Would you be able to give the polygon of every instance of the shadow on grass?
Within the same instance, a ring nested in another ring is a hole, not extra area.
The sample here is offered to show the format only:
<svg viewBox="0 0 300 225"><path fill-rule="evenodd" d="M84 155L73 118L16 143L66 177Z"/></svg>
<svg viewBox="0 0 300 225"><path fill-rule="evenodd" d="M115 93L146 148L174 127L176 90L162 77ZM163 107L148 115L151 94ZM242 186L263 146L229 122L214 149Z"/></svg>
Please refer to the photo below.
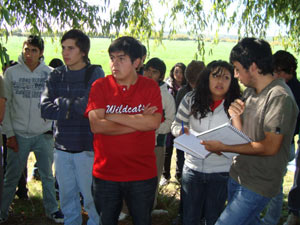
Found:
<svg viewBox="0 0 300 225"><path fill-rule="evenodd" d="M27 200L19 199L15 198L10 208L9 218L8 219L3 225L52 225L57 224L50 219L46 217L46 216L43 205L43 199L39 196L32 196ZM83 217L83 224L87 224L86 223L88 217L86 213L82 211Z"/></svg>
<svg viewBox="0 0 300 225"><path fill-rule="evenodd" d="M41 196L31 196L29 200L23 200L15 198L11 206L10 214L7 222L3 223L3 225L52 225L56 224L51 220L46 217L43 205L43 201ZM158 197L157 209L163 209L168 211L168 214L158 215L152 215L152 225L162 225L171 224L171 221L176 217L178 212L179 198L180 188L178 184L174 183L171 183L165 186L160 187L160 193ZM132 221L129 216L126 220L118 222L121 225L131 225ZM83 210L83 225L85 225L88 217L87 215Z"/></svg>
<svg viewBox="0 0 300 225"><path fill-rule="evenodd" d="M10 215L8 221L2 225L52 225L56 224L45 216L43 204L41 196L32 196L30 200L26 200L14 199L11 209ZM168 225L172 224L172 221L177 217L178 213L179 203L180 189L180 185L176 182L170 182L168 185L160 187L157 205L156 209L163 209L168 211L168 214L154 215L152 217L152 225ZM280 222L277 224L282 225L286 220L288 215L287 200L287 193L284 193L284 198L282 212ZM117 224L121 225L132 225L132 221L130 217L129 217ZM87 213L83 211L82 213L83 217L83 225L86 225L87 217L88 219ZM265 212L263 212L262 215L263 216Z"/></svg>

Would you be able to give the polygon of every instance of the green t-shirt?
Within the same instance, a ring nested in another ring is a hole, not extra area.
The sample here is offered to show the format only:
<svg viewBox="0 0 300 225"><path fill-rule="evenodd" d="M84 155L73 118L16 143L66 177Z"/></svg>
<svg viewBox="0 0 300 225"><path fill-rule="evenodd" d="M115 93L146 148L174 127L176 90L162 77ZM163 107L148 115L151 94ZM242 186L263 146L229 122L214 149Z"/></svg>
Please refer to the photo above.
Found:
<svg viewBox="0 0 300 225"><path fill-rule="evenodd" d="M242 114L243 126L243 132L247 134L253 141L262 141L265 137L264 132L278 132L284 136L282 144L278 153L272 156L240 155L235 158L232 164L230 172L230 176L240 184L245 187L265 197L274 197L279 193L286 167L288 162L290 145L293 137L295 127L295 123L298 113L298 109L292 93L282 79L277 79L273 81L258 94L257 95L253 88L247 88L244 93L244 97L246 98L244 114Z"/></svg>

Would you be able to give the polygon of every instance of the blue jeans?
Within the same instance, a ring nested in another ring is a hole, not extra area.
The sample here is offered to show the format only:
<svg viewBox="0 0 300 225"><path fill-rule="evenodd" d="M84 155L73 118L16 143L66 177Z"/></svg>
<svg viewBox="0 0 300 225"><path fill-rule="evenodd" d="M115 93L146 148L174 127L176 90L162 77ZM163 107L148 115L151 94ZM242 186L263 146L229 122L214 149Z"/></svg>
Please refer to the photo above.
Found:
<svg viewBox="0 0 300 225"><path fill-rule="evenodd" d="M94 157L94 152L88 151L84 151L80 153L70 153L54 149L54 160L55 164L56 176L59 186L59 194L61 206L62 211L64 215L64 225L82 225L82 220L80 198L80 191L82 195L84 200L84 210L88 213L89 219L87 225L99 225L99 216L96 210L93 199L91 190L92 186L92 169Z"/></svg>
<svg viewBox="0 0 300 225"><path fill-rule="evenodd" d="M151 179L138 181L120 182L109 181L100 179L93 177L93 194L94 200L97 210L101 217L102 225L118 225L118 218L122 208L122 200L124 199L129 210L129 212L132 217L134 225L151 225L151 213L154 201L156 188L157 184L157 177Z"/></svg>
<svg viewBox="0 0 300 225"><path fill-rule="evenodd" d="M31 138L26 138L16 135L17 140L19 148L19 152L14 152L13 150L8 148L7 155L7 167L4 180L3 196L6 196L2 199L1 210L1 218L8 218L8 209L14 198L17 185L25 166L27 163L28 156L31 150L34 152L36 159L41 178L43 191L43 203L47 214L49 215L57 211L58 209L55 192L53 172L52 173L53 155L53 139L52 135L46 134L42 134Z"/></svg>
<svg viewBox="0 0 300 225"><path fill-rule="evenodd" d="M225 209L217 221L215 225L226 225L230 224L239 225L259 225L260 221L259 216L261 211L263 210L270 200L270 198L265 197L258 194L244 187L239 184L233 179L229 176L228 185L228 203Z"/></svg>
<svg viewBox="0 0 300 225"><path fill-rule="evenodd" d="M261 221L261 225L277 225L280 219L281 215L283 199L283 197L282 186L280 192L280 193L271 199L267 206L267 211L265 215L262 219Z"/></svg>
<svg viewBox="0 0 300 225"><path fill-rule="evenodd" d="M214 225L225 206L225 202L227 198L227 183L229 175L227 172L221 173L201 173L184 166L183 170L182 179L182 191L183 213L183 225L194 225L199 224L203 216L205 220L207 225Z"/></svg>

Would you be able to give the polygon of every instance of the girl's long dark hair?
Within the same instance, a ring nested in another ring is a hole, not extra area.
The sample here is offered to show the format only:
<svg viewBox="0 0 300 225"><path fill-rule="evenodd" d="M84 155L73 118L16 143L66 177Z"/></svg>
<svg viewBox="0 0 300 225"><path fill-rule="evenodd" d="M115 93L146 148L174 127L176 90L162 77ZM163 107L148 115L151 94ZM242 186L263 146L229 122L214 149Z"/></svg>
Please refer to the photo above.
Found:
<svg viewBox="0 0 300 225"><path fill-rule="evenodd" d="M233 66L225 61L220 60L216 61L213 61L207 65L206 69L203 70L199 77L197 81L196 89L194 91L193 104L191 108L191 113L195 118L200 119L206 117L207 113L212 112L210 107L213 103L212 94L209 88L209 79L210 73L218 68L217 72L221 73L223 69L227 69L231 75L231 81L229 89L225 96L224 107L228 117L230 117L228 111L230 104L237 98L241 97L241 92L238 80L234 77L234 73ZM200 118L198 118L198 113L200 114Z"/></svg>
<svg viewBox="0 0 300 225"><path fill-rule="evenodd" d="M173 88L175 85L176 80L175 82L174 72L175 68L177 67L181 68L181 69L183 73L183 79L181 85L182 86L186 84L186 80L184 75L186 67L185 64L178 62L180 63L176 63L172 68L170 71L170 75L169 75L171 79L171 81Z"/></svg>

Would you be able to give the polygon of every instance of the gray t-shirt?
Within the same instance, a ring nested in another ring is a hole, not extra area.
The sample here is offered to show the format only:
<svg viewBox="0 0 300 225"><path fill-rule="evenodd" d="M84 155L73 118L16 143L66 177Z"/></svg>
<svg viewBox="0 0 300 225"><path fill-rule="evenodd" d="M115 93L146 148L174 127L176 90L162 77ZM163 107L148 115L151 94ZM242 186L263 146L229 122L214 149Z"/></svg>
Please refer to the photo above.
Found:
<svg viewBox="0 0 300 225"><path fill-rule="evenodd" d="M243 115L242 113L243 127L243 132L247 134L253 141L262 141L265 137L265 132L278 132L284 136L282 144L278 153L272 156L240 155L235 158L231 167L230 176L240 184L245 187L265 197L274 197L279 193L286 167L288 162L289 150L295 127L295 123L298 113L298 109L292 93L288 86L280 78L273 81L258 94L257 95L253 88L247 88L244 93L244 97L246 98L246 105Z"/></svg>

